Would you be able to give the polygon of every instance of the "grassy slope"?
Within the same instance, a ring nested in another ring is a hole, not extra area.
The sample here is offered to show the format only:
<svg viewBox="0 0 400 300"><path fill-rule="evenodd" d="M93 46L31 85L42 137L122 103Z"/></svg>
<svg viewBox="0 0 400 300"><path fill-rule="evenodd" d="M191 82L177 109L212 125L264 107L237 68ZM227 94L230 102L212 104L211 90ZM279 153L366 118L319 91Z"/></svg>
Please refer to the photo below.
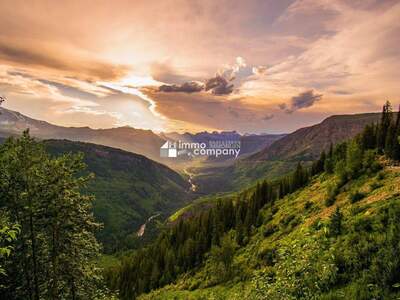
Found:
<svg viewBox="0 0 400 300"><path fill-rule="evenodd" d="M223 191L227 190L230 192L217 192L219 193L203 196L198 198L186 206L175 212L169 219L170 221L174 221L181 216L189 216L196 212L200 211L206 207L212 206L218 199L231 198L237 193L246 189L250 189L254 187L254 183L260 180L272 180L280 177L293 171L298 162L296 161L269 161L261 162L239 161L234 168L227 168L222 172L217 172L213 174L196 176L195 179L196 184L201 186L203 183L207 186L208 192ZM303 166L308 166L310 163L304 163ZM229 181L232 179L234 184ZM221 178L225 176L225 180ZM214 185L215 189L211 186Z"/></svg>
<svg viewBox="0 0 400 300"><path fill-rule="evenodd" d="M244 160L238 160L234 165L209 168L203 167L193 168L193 172L196 174L194 180L195 184L198 185L198 192L200 193L209 194L221 192L238 191L248 187L254 184L254 181L262 179L274 179L282 176L293 170L299 160L292 160L282 161L278 160L264 161L253 161L242 159ZM305 165L309 164L305 161Z"/></svg>
<svg viewBox="0 0 400 300"><path fill-rule="evenodd" d="M330 251L337 250L336 256L344 255L350 255L352 244L351 239L359 235L353 229L358 228L365 232L362 226L366 226L367 221L377 219L381 209L400 200L400 168L388 167L379 175L364 176L345 185L341 190L334 205L327 207L323 204L327 193L327 186L334 180L333 176L323 175L315 179L305 188L276 202L277 211L272 215L270 209L264 211L264 224L257 229L248 244L236 251L233 267L234 271L234 278L226 282L221 282L221 276L217 270L215 264L209 261L199 269L181 277L175 285L171 285L143 296L139 299L276 299L272 296L268 296L267 290L276 292L279 283L285 292L290 291L291 287L290 282L283 282L278 281L267 287L266 280L268 272L285 272L293 266L298 269L293 272L305 273L312 272L304 267L305 261L313 266L322 266L324 270L328 270L333 265L327 264L335 255ZM327 224L330 216L338 204L345 218L343 224L344 229L342 235L338 238L332 238L326 237ZM352 281L342 284L323 299L361 299L361 295L354 295L354 290L360 289L357 285L357 277L355 273ZM265 263L266 258L272 249L286 249L289 256L272 266ZM364 192L366 196L359 202L352 204L349 199L350 193L356 190ZM276 231L267 237L263 234L267 228L275 225ZM372 231L371 236L378 240L382 233ZM313 275L321 278L330 272L321 272ZM326 243L330 245L326 249L322 246ZM279 299L291 299L281 295Z"/></svg>

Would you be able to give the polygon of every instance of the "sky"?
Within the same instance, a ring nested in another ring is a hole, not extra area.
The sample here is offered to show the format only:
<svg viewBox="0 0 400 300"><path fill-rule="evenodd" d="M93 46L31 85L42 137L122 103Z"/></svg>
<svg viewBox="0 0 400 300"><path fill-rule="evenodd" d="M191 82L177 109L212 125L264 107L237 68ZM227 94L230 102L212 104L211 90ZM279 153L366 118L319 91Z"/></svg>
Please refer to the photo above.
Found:
<svg viewBox="0 0 400 300"><path fill-rule="evenodd" d="M195 132L206 130L235 130L242 133L283 133L314 124L333 114L346 114L379 111L384 101L389 100L396 106L400 101L400 21L400 0L265 0L243 1L230 0L96 1L34 1L0 0L0 95L7 97L5 107L37 119L64 126L89 126L95 128L106 128L124 126L162 131Z"/></svg>

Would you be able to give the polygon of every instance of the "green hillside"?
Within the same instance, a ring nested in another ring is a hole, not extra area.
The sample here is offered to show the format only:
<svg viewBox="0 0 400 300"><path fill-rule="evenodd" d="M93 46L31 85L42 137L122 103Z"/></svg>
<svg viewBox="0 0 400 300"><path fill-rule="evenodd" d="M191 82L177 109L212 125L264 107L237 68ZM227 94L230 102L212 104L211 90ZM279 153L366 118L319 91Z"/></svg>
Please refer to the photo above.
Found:
<svg viewBox="0 0 400 300"><path fill-rule="evenodd" d="M400 168L398 164L400 160L400 118L394 119L387 102L379 124L366 126L355 138L332 147L309 167L305 167L300 164L289 174L276 180L264 180L240 192L205 198L176 213L170 219L173 223L162 232L153 243L124 257L119 265L104 271L108 284L123 300L138 297L142 299L383 299L397 299L400 295L400 219Z"/></svg>
<svg viewBox="0 0 400 300"><path fill-rule="evenodd" d="M161 213L159 217L161 220L177 209L188 203L189 195L189 184L177 173L165 166L155 162L143 156L117 149L93 144L63 140L49 140L44 142L47 150L54 155L59 155L63 153L76 153L80 152L84 154L84 161L87 165L87 171L95 174L95 178L88 184L87 193L95 195L94 212L96 219L105 225L98 235L99 239L103 244L107 252L134 247L138 241L136 234L140 227L150 216Z"/></svg>
<svg viewBox="0 0 400 300"><path fill-rule="evenodd" d="M369 113L365 114L343 115L332 116L315 125L299 129L294 132L279 139L264 149L254 154L247 158L236 161L235 164L228 166L221 166L193 168L193 172L196 173L195 181L198 186L199 192L209 193L224 192L241 189L249 186L255 181L263 178L272 179L277 178L288 173L295 167L298 162L309 164L318 157L323 150L328 150L330 146L354 137L362 131L366 125L378 122L381 116L379 113ZM397 115L393 114L392 118L395 119Z"/></svg>
<svg viewBox="0 0 400 300"><path fill-rule="evenodd" d="M243 247L236 246L229 279L224 279L225 268L210 255L204 265L190 273L183 275L176 283L139 298L142 299L304 299L373 299L397 299L400 293L394 274L399 271L393 268L399 263L398 248L392 248L391 243L400 243L400 225L398 217L400 213L400 167L387 167L377 174L365 175L343 186L337 196L334 204L327 207L324 202L331 184L335 180L334 175L323 174L317 177L306 187L277 201L273 210L265 207L262 211L263 221L259 227L253 227L253 234L247 245ZM340 234L333 234L332 222L337 206L343 216ZM394 288L384 292L377 286L383 282ZM362 199L355 201L355 192L362 194Z"/></svg>

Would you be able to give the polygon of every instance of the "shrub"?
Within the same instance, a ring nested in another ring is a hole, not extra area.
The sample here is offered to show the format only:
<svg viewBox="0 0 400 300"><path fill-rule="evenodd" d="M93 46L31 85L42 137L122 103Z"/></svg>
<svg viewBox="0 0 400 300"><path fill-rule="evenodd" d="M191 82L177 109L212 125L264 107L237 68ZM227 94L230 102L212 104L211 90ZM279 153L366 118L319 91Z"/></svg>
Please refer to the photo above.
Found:
<svg viewBox="0 0 400 300"><path fill-rule="evenodd" d="M323 226L323 224L321 218L316 218L318 219L315 219L311 225L311 228L315 230L318 230L322 228Z"/></svg>
<svg viewBox="0 0 400 300"><path fill-rule="evenodd" d="M313 205L313 203L309 201L307 201L304 205L304 210L306 210L310 209Z"/></svg>
<svg viewBox="0 0 400 300"><path fill-rule="evenodd" d="M267 237L271 235L276 232L277 228L277 226L272 224L268 224L265 228L264 232L263 233L264 237Z"/></svg>
<svg viewBox="0 0 400 300"><path fill-rule="evenodd" d="M334 204L336 200L336 197L339 193L339 189L337 184L332 183L328 185L327 192L327 197L325 200L325 206L329 207L330 206Z"/></svg>
<svg viewBox="0 0 400 300"><path fill-rule="evenodd" d="M372 232L373 228L373 224L371 219L369 218L365 218L365 217L363 218L357 218L353 225L354 230L357 232Z"/></svg>
<svg viewBox="0 0 400 300"><path fill-rule="evenodd" d="M341 234L342 228L342 222L343 216L338 206L335 211L330 217L329 231L331 236L337 236Z"/></svg>
<svg viewBox="0 0 400 300"><path fill-rule="evenodd" d="M275 264L276 258L276 249L274 248L265 248L261 250L259 254L260 259L268 266L272 266Z"/></svg>
<svg viewBox="0 0 400 300"><path fill-rule="evenodd" d="M293 215L288 215L282 219L280 223L284 226L282 227L287 227L285 226L289 225L290 222L295 219L295 216Z"/></svg>
<svg viewBox="0 0 400 300"><path fill-rule="evenodd" d="M336 199L337 198L333 196L329 196L325 199L325 203L324 203L326 207L330 207L331 206L335 203Z"/></svg>
<svg viewBox="0 0 400 300"><path fill-rule="evenodd" d="M379 172L377 175L377 179L379 180L383 180L385 177L385 173L383 172Z"/></svg>
<svg viewBox="0 0 400 300"><path fill-rule="evenodd" d="M355 203L361 200L365 197L365 194L359 191L356 191L352 193L349 196L349 198L350 202L354 204Z"/></svg>
<svg viewBox="0 0 400 300"><path fill-rule="evenodd" d="M383 186L383 184L375 181L373 182L369 185L369 187L371 192Z"/></svg>

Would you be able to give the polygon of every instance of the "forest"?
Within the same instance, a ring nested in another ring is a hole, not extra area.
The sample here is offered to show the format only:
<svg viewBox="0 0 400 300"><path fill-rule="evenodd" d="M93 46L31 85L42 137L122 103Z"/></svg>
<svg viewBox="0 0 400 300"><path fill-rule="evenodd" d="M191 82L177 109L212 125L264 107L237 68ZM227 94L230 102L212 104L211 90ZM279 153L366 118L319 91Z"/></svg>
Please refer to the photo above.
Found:
<svg viewBox="0 0 400 300"><path fill-rule="evenodd" d="M238 284L255 278L247 273L239 274L234 266L235 256L241 249L247 249L261 234L262 240L278 234L282 238L289 233L280 229L298 226L301 222L297 214L287 214L282 219L279 227L270 222L280 213L282 203L323 176L326 180L327 192L321 205L327 208L336 206L323 228L316 222L312 225L315 230L324 229L329 245L334 245L348 234L345 226L346 222L341 207L335 205L339 193L348 192L348 185L364 177L383 176L384 164L397 166L400 159L400 115L392 112L391 103L384 104L380 123L367 126L356 138L330 147L321 153L320 158L310 166L303 166L300 162L292 173L275 180L261 180L251 187L214 203L210 208L202 210L190 217L181 218L165 226L154 241L140 249L118 254L119 263L102 269L97 263L103 248L94 236L102 226L93 216L93 196L83 191L93 176L85 174L82 154L66 154L55 157L47 153L42 143L30 137L28 130L20 137L9 137L0 148L0 299L134 299L141 295L174 283L186 277L194 277L196 272L210 266L216 267L220 278L210 286L234 280ZM260 260L271 267L281 264L279 269L273 269L270 281L262 281L264 285L260 290L254 288L250 299L265 299L267 294L273 299L311 299L352 283L359 274L370 289L356 299L369 299L376 294L376 300L394 294L399 285L400 271L399 249L400 235L399 205L392 205L381 210L376 220L369 224L361 223L362 231L372 234L359 236L358 241L342 240L341 251L347 254L354 243L360 246L359 252L335 259L329 267L323 266L326 278L317 278L316 282L322 284L315 290L302 289L302 285L307 284L306 278L296 283L298 287L289 295L280 294L283 290L276 291L281 269L290 272L290 256L277 261L278 249L268 249L262 253ZM354 205L366 196L360 190L351 190L348 200ZM317 253L316 241L311 237L302 240L309 245L313 254ZM377 225L384 234L382 238L372 232ZM304 210L312 209L312 203L305 203ZM317 260L313 267L319 267Z"/></svg>

